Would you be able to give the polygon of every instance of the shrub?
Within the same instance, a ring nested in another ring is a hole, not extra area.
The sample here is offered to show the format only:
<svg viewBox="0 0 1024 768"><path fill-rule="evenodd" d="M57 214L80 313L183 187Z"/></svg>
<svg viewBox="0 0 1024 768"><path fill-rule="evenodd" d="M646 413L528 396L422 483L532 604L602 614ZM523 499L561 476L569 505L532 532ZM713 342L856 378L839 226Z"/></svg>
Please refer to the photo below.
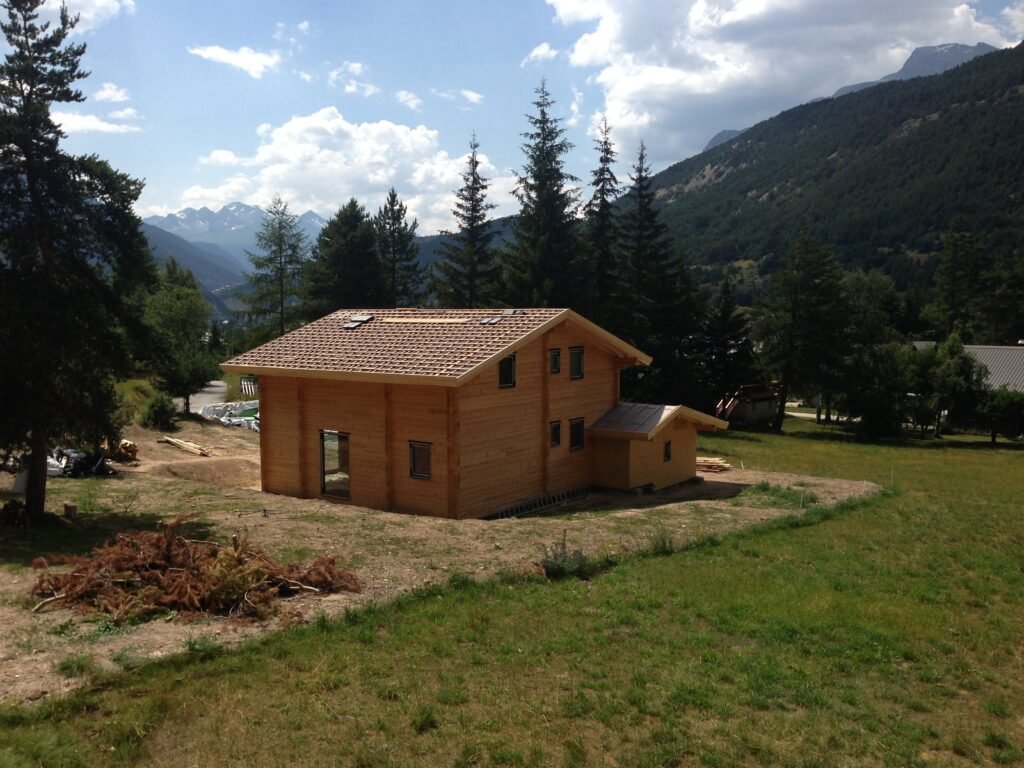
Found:
<svg viewBox="0 0 1024 768"><path fill-rule="evenodd" d="M599 570L598 564L592 561L579 549L570 549L567 543L566 531L561 540L556 542L550 547L545 547L544 555L541 560L541 565L547 578L554 580L568 578L588 579Z"/></svg>
<svg viewBox="0 0 1024 768"><path fill-rule="evenodd" d="M174 418L176 411L173 401L167 394L158 392L144 406L142 418L142 425L149 428L165 430L170 430L174 428Z"/></svg>

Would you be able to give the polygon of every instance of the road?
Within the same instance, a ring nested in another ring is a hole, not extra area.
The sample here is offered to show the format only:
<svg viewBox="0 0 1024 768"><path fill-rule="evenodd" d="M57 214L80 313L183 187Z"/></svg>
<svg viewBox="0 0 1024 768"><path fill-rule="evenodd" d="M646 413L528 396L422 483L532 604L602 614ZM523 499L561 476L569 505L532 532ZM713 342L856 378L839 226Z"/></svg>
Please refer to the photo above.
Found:
<svg viewBox="0 0 1024 768"><path fill-rule="evenodd" d="M203 389L191 396L190 401L190 405L192 413L199 413L204 406L219 403L225 402L227 398L227 384L223 381L211 381ZM183 398L174 398L175 407L179 412L183 410Z"/></svg>

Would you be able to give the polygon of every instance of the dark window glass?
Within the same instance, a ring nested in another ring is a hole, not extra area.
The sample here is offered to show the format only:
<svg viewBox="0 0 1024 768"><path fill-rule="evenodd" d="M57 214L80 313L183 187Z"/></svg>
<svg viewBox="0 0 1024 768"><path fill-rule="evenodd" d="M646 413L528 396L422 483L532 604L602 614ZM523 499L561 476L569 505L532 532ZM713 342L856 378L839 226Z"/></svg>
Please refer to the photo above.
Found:
<svg viewBox="0 0 1024 768"><path fill-rule="evenodd" d="M431 444L427 443L410 442L410 476L420 478L431 478Z"/></svg>
<svg viewBox="0 0 1024 768"><path fill-rule="evenodd" d="M556 374L560 373L560 348L549 349L549 354L550 364L549 368L551 374Z"/></svg>
<svg viewBox="0 0 1024 768"><path fill-rule="evenodd" d="M665 442L663 448L663 462L670 462L672 458L672 444L670 440Z"/></svg>
<svg viewBox="0 0 1024 768"><path fill-rule="evenodd" d="M346 499L350 498L349 453L349 435L324 429L320 434L321 442L321 492L325 495Z"/></svg>
<svg viewBox="0 0 1024 768"><path fill-rule="evenodd" d="M561 425L560 421L555 421L549 423L550 444L552 447L560 445Z"/></svg>
<svg viewBox="0 0 1024 768"><path fill-rule="evenodd" d="M515 387L516 383L516 366L515 353L502 359L499 364L499 388L508 388Z"/></svg>
<svg viewBox="0 0 1024 768"><path fill-rule="evenodd" d="M575 451L584 449L584 419L570 419L570 450Z"/></svg>
<svg viewBox="0 0 1024 768"><path fill-rule="evenodd" d="M570 349L570 378L577 379L584 377L584 347L574 347Z"/></svg>

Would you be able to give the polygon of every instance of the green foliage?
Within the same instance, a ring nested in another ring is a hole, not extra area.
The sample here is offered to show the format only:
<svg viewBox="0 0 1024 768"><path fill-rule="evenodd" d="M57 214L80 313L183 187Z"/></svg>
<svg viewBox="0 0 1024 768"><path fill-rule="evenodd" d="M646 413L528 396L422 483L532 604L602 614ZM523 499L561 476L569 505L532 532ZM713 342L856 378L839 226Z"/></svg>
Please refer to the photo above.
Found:
<svg viewBox="0 0 1024 768"><path fill-rule="evenodd" d="M145 319L154 339L153 366L157 386L169 396L184 398L186 412L190 411L190 396L219 375L217 361L207 342L211 312L211 308L202 295L191 272L180 267L172 257L164 263L158 288L147 300Z"/></svg>
<svg viewBox="0 0 1024 768"><path fill-rule="evenodd" d="M884 269L901 289L928 281L931 266L918 255L938 252L940 235L958 215L976 231L987 233L992 254L1020 248L1019 200L1024 191L1017 136L1024 117L1024 103L1015 95L1022 82L1024 46L979 57L941 75L887 83L839 98L818 100L784 112L745 131L741 136L662 171L653 178L669 231L700 264L724 264L751 258L769 273L772 261L804 230L814 239L841 245L844 265Z"/></svg>
<svg viewBox="0 0 1024 768"><path fill-rule="evenodd" d="M63 9L55 23L39 24L40 0L13 0L5 4L6 20L1 23L7 48L0 70L0 328L0 355L18 375L0 376L0 448L8 450L30 449L32 458L26 508L33 517L41 516L45 505L45 456L51 440L98 444L110 433L112 416L118 406L112 379L127 376L134 356L145 347L140 298L153 279L152 262L133 207L141 191L142 183L118 172L96 156L73 156L59 147L64 135L50 113L54 105L81 102L84 98L75 84L86 75L80 68L85 44L68 42L76 21Z"/></svg>
<svg viewBox="0 0 1024 768"><path fill-rule="evenodd" d="M591 174L592 195L584 207L584 225L579 257L573 266L574 306L585 316L604 327L609 327L615 318L615 308L607 299L613 295L618 268L617 247L619 236L615 200L619 196L620 185L612 167L617 156L611 137L611 129L604 117L594 144L598 154L598 165Z"/></svg>
<svg viewBox="0 0 1024 768"><path fill-rule="evenodd" d="M526 159L522 172L517 174L517 185L514 193L521 209L514 225L515 238L503 257L504 287L503 300L515 306L573 306L568 292L571 265L576 259L578 243L575 218L578 191L571 185L579 180L565 170L565 156L574 146L566 138L563 120L552 115L553 102L544 80L537 89L534 104L536 114L526 116L531 129L521 135L526 140L522 147Z"/></svg>
<svg viewBox="0 0 1024 768"><path fill-rule="evenodd" d="M418 223L414 218L411 224L406 219L407 208L400 200L396 191L392 186L384 204L379 210L373 221L376 236L377 248L385 283L385 293L384 298L386 306L409 307L418 305L422 296L424 275L419 263L419 248L415 241Z"/></svg>
<svg viewBox="0 0 1024 768"><path fill-rule="evenodd" d="M456 308L474 308L488 306L494 301L498 278L498 274L493 244L496 234L488 217L495 205L487 201L486 194L490 182L479 173L478 143L474 134L471 140L466 170L462 174L463 185L456 193L456 203L452 212L458 226L457 233L443 232L442 257L435 265L434 291L441 306Z"/></svg>
<svg viewBox="0 0 1024 768"><path fill-rule="evenodd" d="M1013 391L1004 386L989 392L981 409L981 414L988 426L992 442L995 442L997 435L1001 434L1009 438L1015 439L1024 434L1024 393Z"/></svg>
<svg viewBox="0 0 1024 768"><path fill-rule="evenodd" d="M167 431L175 429L174 419L176 412L172 399L165 392L157 392L144 406L141 418L141 424L145 427Z"/></svg>
<svg viewBox="0 0 1024 768"><path fill-rule="evenodd" d="M64 676L70 678L87 676L96 671L96 665L94 659L89 653L78 653L66 657L57 662L54 667L55 671Z"/></svg>
<svg viewBox="0 0 1024 768"><path fill-rule="evenodd" d="M588 580L610 565L607 560L599 560L589 557L579 548L570 548L567 542L567 535L564 531L562 539L545 548L540 563L546 577L552 580L557 580L571 578Z"/></svg>
<svg viewBox="0 0 1024 768"><path fill-rule="evenodd" d="M375 231L373 221L356 199L352 197L328 222L319 235L303 276L301 315L305 320L314 320L341 308L374 307L383 305L386 290L385 278L377 251Z"/></svg>
<svg viewBox="0 0 1024 768"><path fill-rule="evenodd" d="M261 328L263 337L281 336L297 322L296 306L299 292L299 281L309 250L307 240L297 217L289 212L287 203L279 196L275 196L267 210L267 215L255 237L260 253L247 252L254 271L247 276L249 286L245 296L247 317Z"/></svg>

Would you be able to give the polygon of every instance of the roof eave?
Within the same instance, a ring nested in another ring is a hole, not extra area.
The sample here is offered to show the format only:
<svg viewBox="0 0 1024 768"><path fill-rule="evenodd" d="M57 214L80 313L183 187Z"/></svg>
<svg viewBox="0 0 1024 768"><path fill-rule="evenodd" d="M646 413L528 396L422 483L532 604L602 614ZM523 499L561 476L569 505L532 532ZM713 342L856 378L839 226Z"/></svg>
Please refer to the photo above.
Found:
<svg viewBox="0 0 1024 768"><path fill-rule="evenodd" d="M232 373L295 378L373 383L430 385L446 387L457 387L460 383L458 378L451 376L439 376L403 374L322 370L314 369L296 369L277 367L245 365L228 362L220 364L221 371Z"/></svg>

